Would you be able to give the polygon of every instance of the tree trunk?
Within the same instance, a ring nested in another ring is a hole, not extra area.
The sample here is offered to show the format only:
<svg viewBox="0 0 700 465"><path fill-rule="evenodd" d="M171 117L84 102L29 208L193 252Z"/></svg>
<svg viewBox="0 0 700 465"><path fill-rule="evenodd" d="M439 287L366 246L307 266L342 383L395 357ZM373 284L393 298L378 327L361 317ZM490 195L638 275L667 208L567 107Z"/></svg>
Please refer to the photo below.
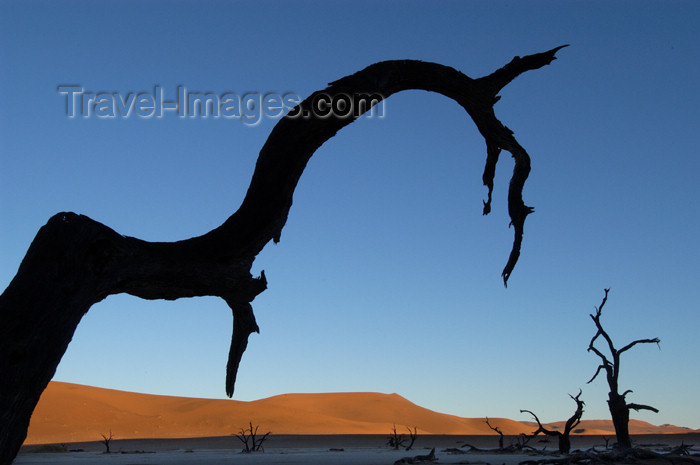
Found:
<svg viewBox="0 0 700 465"><path fill-rule="evenodd" d="M570 440L570 436L567 434L562 434L558 435L558 447L560 452L568 454L570 451L571 447Z"/></svg>
<svg viewBox="0 0 700 465"><path fill-rule="evenodd" d="M622 449L628 449L632 448L628 425L629 421L629 409L624 397L616 393L609 393L609 397L608 404L616 434L617 442L618 447Z"/></svg>
<svg viewBox="0 0 700 465"><path fill-rule="evenodd" d="M458 102L471 117L486 140L487 158L483 179L489 190L489 202L485 202L484 213L488 211L495 167L500 150L508 150L516 161L508 193L508 209L514 230L513 246L503 274L505 284L519 256L525 218L533 210L522 202L522 190L530 169L529 155L514 138L513 133L496 118L493 109L501 89L520 74L549 64L561 46L546 52L514 59L504 67L481 79L473 79L444 65L408 60L380 62L332 83L325 89L311 95L277 123L261 150L249 188L240 208L220 226L201 236L173 243L149 242L124 236L89 218L72 213L60 213L51 218L38 232L11 283L0 297L0 465L10 465L25 438L30 418L41 394L51 379L81 319L91 306L112 294L125 293L146 299L174 299L198 296L220 296L233 311L233 331L226 377L226 393L232 396L237 370L250 334L259 331L250 303L266 286L265 275L253 279L250 270L256 256L270 240L278 242L292 204L293 192L308 161L318 147L360 116L336 117L316 114L314 104L320 94L332 99L341 96L365 103L365 112L378 101L402 90L417 89L438 92Z"/></svg>

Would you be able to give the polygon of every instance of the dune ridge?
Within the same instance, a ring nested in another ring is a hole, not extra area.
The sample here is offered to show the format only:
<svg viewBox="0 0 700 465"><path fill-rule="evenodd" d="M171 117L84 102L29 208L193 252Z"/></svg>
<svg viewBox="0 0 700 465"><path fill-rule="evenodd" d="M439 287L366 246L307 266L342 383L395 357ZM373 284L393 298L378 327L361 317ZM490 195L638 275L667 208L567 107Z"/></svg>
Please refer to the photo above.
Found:
<svg viewBox="0 0 700 465"><path fill-rule="evenodd" d="M142 394L61 382L51 382L43 394L32 417L25 445L38 444L95 441L111 431L117 439L173 438L225 436L236 433L250 421L260 426L261 432L271 431L275 434L388 434L395 423L401 430L405 426L418 427L420 434L494 435L482 418L466 418L435 412L417 405L396 394L358 393L286 394L249 402L223 399L203 399ZM631 434L691 433L700 431L666 425L655 426L645 422L631 420L630 425ZM532 423L494 417L491 424L498 425L507 436L533 432ZM584 420L576 430L584 434L612 434L612 424L606 420ZM563 425L552 422L551 427Z"/></svg>

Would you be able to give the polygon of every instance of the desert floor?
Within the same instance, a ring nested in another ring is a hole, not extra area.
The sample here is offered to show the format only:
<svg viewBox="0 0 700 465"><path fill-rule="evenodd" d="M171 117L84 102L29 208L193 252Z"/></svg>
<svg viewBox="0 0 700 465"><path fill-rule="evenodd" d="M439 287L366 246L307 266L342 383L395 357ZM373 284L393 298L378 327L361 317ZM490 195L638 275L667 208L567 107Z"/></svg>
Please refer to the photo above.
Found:
<svg viewBox="0 0 700 465"><path fill-rule="evenodd" d="M264 443L265 452L240 454L241 444L235 437L129 440L113 440L110 445L112 453L104 454L105 446L99 442L64 444L65 448L74 452L39 452L42 446L25 446L13 464L19 465L50 464L154 465L159 464L224 465L239 464L288 464L311 465L319 464L360 465L390 465L401 458L427 454L430 448L435 447L439 463L448 464L468 463L473 464L515 465L523 461L542 458L524 453L516 454L502 454L474 452L464 455L456 455L445 452L446 448L456 448L468 444L481 448L496 448L498 436L419 436L412 451L392 450L385 445L386 436L361 435L304 436L272 436ZM660 450L665 446L695 444L694 452L700 452L700 434L682 435L642 435L633 437L636 445ZM601 436L577 436L572 438L572 449L584 449L594 446L604 450L605 442ZM556 446L555 442L543 443L535 439L529 444L538 449L546 448L554 452ZM505 446L514 438L505 437Z"/></svg>

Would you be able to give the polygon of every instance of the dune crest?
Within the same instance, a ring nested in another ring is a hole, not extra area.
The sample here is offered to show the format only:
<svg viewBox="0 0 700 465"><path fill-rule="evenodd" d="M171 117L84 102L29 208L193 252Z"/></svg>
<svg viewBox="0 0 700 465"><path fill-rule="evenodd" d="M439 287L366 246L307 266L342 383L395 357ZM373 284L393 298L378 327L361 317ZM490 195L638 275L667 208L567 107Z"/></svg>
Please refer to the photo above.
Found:
<svg viewBox="0 0 700 465"><path fill-rule="evenodd" d="M44 392L32 417L25 444L35 444L97 441L111 430L117 439L208 437L229 435L237 432L251 421L266 432L271 431L276 434L388 434L395 423L398 428L417 426L420 434L494 435L482 418L464 418L432 411L414 404L397 394L364 393L286 394L249 402L218 399L202 399L142 394L52 381ZM693 430L665 425L660 427L634 420L629 423L632 434L688 433ZM493 417L492 424L498 424L505 435L532 433L531 424ZM612 427L609 421L590 420L580 423L584 434L612 434Z"/></svg>

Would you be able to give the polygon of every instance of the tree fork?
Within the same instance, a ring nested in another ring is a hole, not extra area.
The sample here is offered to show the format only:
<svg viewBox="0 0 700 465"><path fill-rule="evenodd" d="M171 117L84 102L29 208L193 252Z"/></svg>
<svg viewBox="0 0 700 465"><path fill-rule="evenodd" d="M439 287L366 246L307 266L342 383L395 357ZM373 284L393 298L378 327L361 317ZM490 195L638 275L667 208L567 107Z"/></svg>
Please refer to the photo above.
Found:
<svg viewBox="0 0 700 465"><path fill-rule="evenodd" d="M621 358L621 354L627 351L638 344L649 343L654 343L658 346L661 341L657 338L635 340L620 349L616 349L610 336L604 329L600 320L603 308L607 300L610 289L604 289L604 296L594 315L589 315L596 326L597 331L589 343L588 351L596 354L603 361L598 367L593 376L587 383L591 383L601 371L605 371L609 390L607 402L615 430L618 448L631 450L632 446L629 431L629 409L638 410L643 409L658 413L658 409L650 406L632 403L628 404L625 396L633 391L629 390L619 394L619 378ZM612 361L600 350L594 344L599 337L603 338L607 345Z"/></svg>
<svg viewBox="0 0 700 465"><path fill-rule="evenodd" d="M514 230L513 246L502 274L505 285L520 255L525 217L534 210L522 201L522 190L530 170L530 158L508 129L496 118L493 108L500 90L519 75L551 63L561 46L545 52L516 58L485 78L473 79L452 68L438 64L409 60L380 62L332 83L325 89L312 94L276 124L260 152L248 191L239 209L220 226L201 236L170 243L145 241L125 236L85 216L69 213L56 214L38 232L19 267L18 272L0 298L0 465L10 465L25 438L30 418L41 394L53 376L81 318L94 304L113 294L126 293L146 299L174 299L198 296L219 296L230 306L234 317L233 332L227 367L226 393L232 396L237 370L250 334L259 331L250 302L267 287L265 275L255 278L249 273L254 259L269 241L279 242L291 206L294 189L308 161L317 148L358 117L320 117L314 113L312 104L319 95L386 98L403 90L416 89L436 92L453 99L465 109L486 141L488 155L483 180L488 189L488 200L484 202L484 214L489 212L496 163L501 150L509 151L516 162L508 191L508 210Z"/></svg>
<svg viewBox="0 0 700 465"><path fill-rule="evenodd" d="M569 395L575 402L577 406L573 415L566 421L563 432L550 430L544 427L537 416L531 410L521 410L520 413L530 413L534 418L538 425L538 429L531 435L533 437L539 434L540 432L548 436L553 436L558 438L558 447L560 452L568 454L571 447L570 434L576 426L580 423L583 413L583 408L585 404L580 398L582 391L580 390L578 395L576 396Z"/></svg>

